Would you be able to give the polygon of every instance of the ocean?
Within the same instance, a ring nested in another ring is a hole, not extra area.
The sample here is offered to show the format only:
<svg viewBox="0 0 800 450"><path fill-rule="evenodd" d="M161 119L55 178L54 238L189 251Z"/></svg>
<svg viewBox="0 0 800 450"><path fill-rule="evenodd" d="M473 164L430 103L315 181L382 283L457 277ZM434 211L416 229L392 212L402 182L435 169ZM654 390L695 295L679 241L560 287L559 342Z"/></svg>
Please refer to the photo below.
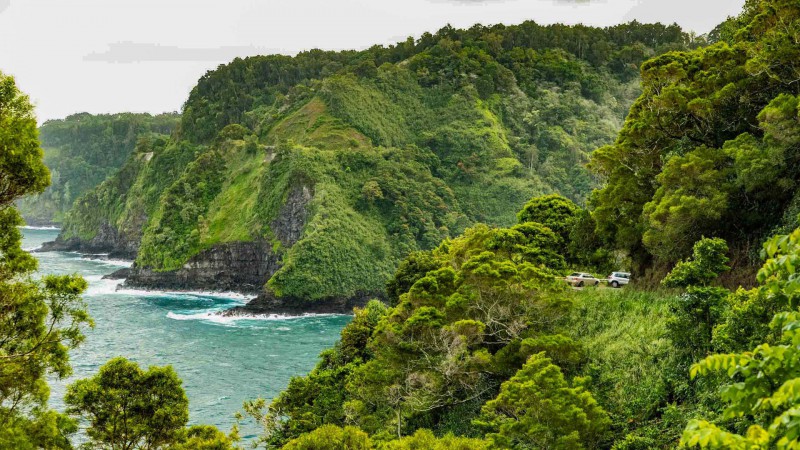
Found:
<svg viewBox="0 0 800 450"><path fill-rule="evenodd" d="M214 313L247 302L247 297L233 293L194 293L147 291L119 289L120 280L102 280L103 276L125 266L131 262L89 258L77 253L47 252L37 254L40 273L67 274L78 273L88 281L89 287L84 297L89 311L95 322L95 328L86 330L87 340L70 354L74 374L67 380L52 380L50 404L57 410L63 410L63 397L67 385L76 379L92 376L105 361L117 356L123 356L145 367L152 365L172 365L182 379L190 404L190 424L212 424L227 432L235 422L234 414L241 409L243 401L260 397L270 399L285 388L291 377L306 374L315 366L319 353L337 342L341 329L351 320L349 315L317 315L298 317L271 317L226 318ZM24 227L23 247L30 250L56 238L59 230ZM254 424L248 424L240 430L245 439L252 438L258 430Z"/></svg>

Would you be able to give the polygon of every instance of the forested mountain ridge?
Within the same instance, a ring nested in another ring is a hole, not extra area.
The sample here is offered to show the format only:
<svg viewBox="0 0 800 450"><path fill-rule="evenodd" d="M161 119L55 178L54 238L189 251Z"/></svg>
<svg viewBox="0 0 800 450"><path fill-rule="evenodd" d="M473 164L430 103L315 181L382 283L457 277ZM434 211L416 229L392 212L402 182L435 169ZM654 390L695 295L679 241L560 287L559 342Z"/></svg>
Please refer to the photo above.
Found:
<svg viewBox="0 0 800 450"><path fill-rule="evenodd" d="M558 191L581 202L595 183L584 167L590 151L613 140L629 106L638 94L638 65L650 56L690 45L690 38L676 26L629 24L603 29L580 26L541 26L529 21L517 26L477 26L467 30L446 29L389 47L375 47L361 52L304 52L295 57L269 56L238 59L202 77L185 104L179 132L171 139L143 140L120 173L80 199L66 219L58 248L88 248L137 257L129 283L153 287L245 289L258 292L266 282L274 296L310 300L381 295L399 260L413 250L431 248L477 221L500 226L514 223L517 207L535 194Z"/></svg>
<svg viewBox="0 0 800 450"><path fill-rule="evenodd" d="M60 120L48 120L38 128L44 151L45 163L51 171L51 184L43 193L20 200L18 206L27 223L42 225L61 223L64 215L78 197L97 186L121 167L132 152L140 136L151 133L169 135L177 128L180 118L179 114L164 114L158 115L125 113L102 115L82 113L72 115Z"/></svg>

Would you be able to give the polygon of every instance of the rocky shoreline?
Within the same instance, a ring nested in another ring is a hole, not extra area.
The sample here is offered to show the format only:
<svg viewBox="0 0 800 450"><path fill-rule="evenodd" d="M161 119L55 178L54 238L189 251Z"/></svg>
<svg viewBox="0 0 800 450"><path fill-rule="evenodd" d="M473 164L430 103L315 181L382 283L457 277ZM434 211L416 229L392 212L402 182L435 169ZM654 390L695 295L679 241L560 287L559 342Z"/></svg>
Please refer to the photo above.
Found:
<svg viewBox="0 0 800 450"><path fill-rule="evenodd" d="M221 314L228 317L245 316L260 316L276 314L294 316L300 316L306 314L352 314L355 307L363 307L370 300L377 297L373 295L361 294L351 298L336 298L313 301L293 298L278 298L268 292L262 292L259 296L251 300L245 305L234 307L223 312Z"/></svg>
<svg viewBox="0 0 800 450"><path fill-rule="evenodd" d="M279 315L300 316L307 314L352 314L354 307L363 307L371 298L380 298L380 294L361 293L351 298L335 298L312 301L295 298L279 298L264 290L263 281L273 274L279 267L277 259L271 253L268 244L236 243L213 248L199 254L178 271L160 272L134 267L125 267L105 275L102 279L124 280L120 287L147 290L163 290L181 292L234 292L252 297L247 303L224 311L219 314L226 317ZM84 241L70 240L45 243L37 252L56 251L75 251L89 256L108 251L108 247L86 245ZM109 253L109 257L120 258L113 253Z"/></svg>
<svg viewBox="0 0 800 450"><path fill-rule="evenodd" d="M220 292L237 292L253 298L248 303L224 312L226 316L243 316L280 314L285 315L301 315L311 313L351 314L354 307L362 306L376 295L362 294L356 295L352 298L335 298L312 301L295 298L278 298L264 290L265 283L282 267L281 255L273 251L273 244L265 240L232 242L217 244L193 256L176 270L160 271L147 267L132 266L107 275L107 279L125 280L120 287L146 290ZM95 236L89 241L74 237L64 239L61 234L54 241L43 244L38 252L57 251L73 251L86 254L107 254L109 258L131 260L136 259L141 239L141 227L128 228L135 231L122 231L109 223L102 223ZM286 202L270 225L275 237L284 248L290 248L300 239L308 216L307 206L313 196L312 189L305 186L297 186L288 192Z"/></svg>
<svg viewBox="0 0 800 450"><path fill-rule="evenodd" d="M43 243L41 247L33 250L34 253L47 252L77 252L86 255L97 255L102 254L111 259L133 260L136 256L135 252L121 251L116 248L110 247L106 245L83 241L78 239L61 240L57 240Z"/></svg>
<svg viewBox="0 0 800 450"><path fill-rule="evenodd" d="M55 241L46 242L35 252L62 251L73 251L86 254L107 254L109 258L118 259L134 260L137 254L139 244L138 240L128 239L124 237L113 227L107 224L103 224L100 228L96 236L90 240L85 240L75 237L63 239L61 234L57 237Z"/></svg>
<svg viewBox="0 0 800 450"><path fill-rule="evenodd" d="M48 228L60 228L61 224L53 222L49 220L40 220L33 218L29 218L23 217L24 223L25 221L25 226L31 227Z"/></svg>

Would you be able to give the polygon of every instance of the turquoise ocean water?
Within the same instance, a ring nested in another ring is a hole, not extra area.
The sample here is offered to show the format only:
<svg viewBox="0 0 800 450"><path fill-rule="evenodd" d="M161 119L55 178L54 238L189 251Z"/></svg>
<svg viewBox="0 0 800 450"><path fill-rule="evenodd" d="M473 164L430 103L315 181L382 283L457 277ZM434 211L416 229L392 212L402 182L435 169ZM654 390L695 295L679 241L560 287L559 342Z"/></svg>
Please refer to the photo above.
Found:
<svg viewBox="0 0 800 450"><path fill-rule="evenodd" d="M86 258L76 253L47 252L35 254L40 262L40 272L60 274L77 273L85 277L90 284L85 299L96 326L93 330L87 330L85 343L70 354L74 373L71 379L51 382L51 406L62 410L65 387L72 380L93 375L104 362L116 356L124 356L143 365L172 365L182 379L190 402L190 424L202 423L215 425L226 432L235 421L234 414L245 400L259 397L272 398L285 387L292 376L305 374L315 366L320 351L334 344L343 326L350 320L349 316L320 315L296 318L274 317L232 319L217 317L214 313L247 301L244 297L233 294L176 293L118 290L119 281L102 280L102 276L129 264L123 261L107 261ZM33 249L57 236L58 230L23 228L24 248ZM241 434L247 436L255 432L255 427L244 427Z"/></svg>

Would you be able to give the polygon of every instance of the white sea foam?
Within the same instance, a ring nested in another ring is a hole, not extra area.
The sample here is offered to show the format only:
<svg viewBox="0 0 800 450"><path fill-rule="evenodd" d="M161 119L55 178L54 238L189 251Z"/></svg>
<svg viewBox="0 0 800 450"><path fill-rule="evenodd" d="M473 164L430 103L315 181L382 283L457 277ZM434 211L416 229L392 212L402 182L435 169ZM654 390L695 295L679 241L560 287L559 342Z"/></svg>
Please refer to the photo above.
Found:
<svg viewBox="0 0 800 450"><path fill-rule="evenodd" d="M89 283L89 287L85 293L90 296L109 295L120 295L144 297L160 297L164 296L181 298L218 299L226 299L233 300L240 304L244 304L252 298L239 293L229 292L196 292L147 290L123 288L123 280L102 279L103 275L90 275L85 277Z"/></svg>
<svg viewBox="0 0 800 450"><path fill-rule="evenodd" d="M132 267L133 261L117 259L110 259L101 257L99 258L96 256L107 256L107 254L103 255L99 254L94 254L92 255L82 255L81 258L83 260L87 260L99 262L103 264L111 266L126 267Z"/></svg>
<svg viewBox="0 0 800 450"><path fill-rule="evenodd" d="M19 226L18 228L29 230L60 230L60 228L53 226L30 226L27 225L23 226Z"/></svg>
<svg viewBox="0 0 800 450"><path fill-rule="evenodd" d="M24 247L22 251L31 252L41 249L42 247L40 244L39 246L33 247Z"/></svg>
<svg viewBox="0 0 800 450"><path fill-rule="evenodd" d="M85 277L89 284L86 294L91 296L108 295L116 294L118 288L123 280L117 280L103 279L101 275L90 275Z"/></svg>
<svg viewBox="0 0 800 450"><path fill-rule="evenodd" d="M231 317L221 316L218 311L212 312L207 311L193 314L177 314L171 311L167 313L167 317L174 320L184 321L195 320L205 321L225 325L229 325L235 322Z"/></svg>
<svg viewBox="0 0 800 450"><path fill-rule="evenodd" d="M223 316L220 311L205 311L200 313L188 314L181 314L170 312L167 315L168 318L181 321L196 320L205 321L225 325L230 325L240 321L286 321L317 317L327 317L340 316L340 314L317 314L309 313L301 315L268 314L260 315L245 315ZM285 326L278 329L289 330Z"/></svg>
<svg viewBox="0 0 800 450"><path fill-rule="evenodd" d="M253 296L235 292L200 291L173 291L151 290L137 289L121 287L116 291L121 294L129 295L150 297L155 296L182 296L191 297L189 296L208 298L218 298L235 300L243 304L252 299Z"/></svg>

